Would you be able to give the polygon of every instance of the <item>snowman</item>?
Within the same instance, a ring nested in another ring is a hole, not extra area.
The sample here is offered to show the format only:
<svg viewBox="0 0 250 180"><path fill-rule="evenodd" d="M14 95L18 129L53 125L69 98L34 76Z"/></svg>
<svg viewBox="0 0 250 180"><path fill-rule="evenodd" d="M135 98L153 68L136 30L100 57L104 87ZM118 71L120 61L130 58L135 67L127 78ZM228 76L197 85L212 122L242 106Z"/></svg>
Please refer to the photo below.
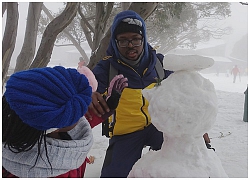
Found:
<svg viewBox="0 0 250 180"><path fill-rule="evenodd" d="M209 131L212 127L216 119L217 111L217 98L213 83L201 76L198 71L212 66L214 63L213 59L194 55L183 56L167 55L164 59L164 68L175 71L166 79L161 81L160 85L148 90L143 90L143 95L149 102L149 111L152 122L158 129L163 132L164 140L161 150L157 151L150 151L143 155L135 164L127 177L140 177L149 178L153 177L172 178L215 178L228 177L223 168L220 160L216 154L212 149L207 149L203 138L203 134Z"/></svg>

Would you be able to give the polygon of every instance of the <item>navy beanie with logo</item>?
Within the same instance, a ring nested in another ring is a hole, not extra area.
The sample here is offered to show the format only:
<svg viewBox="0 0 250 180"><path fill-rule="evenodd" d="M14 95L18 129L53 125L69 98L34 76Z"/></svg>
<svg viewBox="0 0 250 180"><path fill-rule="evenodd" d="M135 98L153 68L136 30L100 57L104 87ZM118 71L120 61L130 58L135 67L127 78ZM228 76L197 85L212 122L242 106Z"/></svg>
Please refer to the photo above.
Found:
<svg viewBox="0 0 250 180"><path fill-rule="evenodd" d="M126 10L117 14L114 19L113 23L111 27L111 36L109 46L106 52L108 56L112 56L114 58L121 58L120 55L116 42L117 35L122 33L129 32L133 32L139 34L143 37L143 54L141 62L143 62L149 58L149 54L148 49L149 51L149 45L147 42L146 30L146 26L144 21L140 15L135 12L131 10ZM149 63L145 61L146 65L147 64ZM140 63L141 65L144 63Z"/></svg>
<svg viewBox="0 0 250 180"><path fill-rule="evenodd" d="M91 101L92 89L85 75L79 73L76 69L66 68L59 66L54 67L36 68L18 72L10 76L10 77L6 84L6 90L4 95L12 110L14 110L16 113L24 123L38 130L47 130L51 128L61 128L73 125L85 114Z"/></svg>
<svg viewBox="0 0 250 180"><path fill-rule="evenodd" d="M115 37L119 34L125 33L128 32L132 32L142 35L142 30L143 30L142 26L142 22L140 20L131 18L126 18L122 20L117 26L114 32Z"/></svg>

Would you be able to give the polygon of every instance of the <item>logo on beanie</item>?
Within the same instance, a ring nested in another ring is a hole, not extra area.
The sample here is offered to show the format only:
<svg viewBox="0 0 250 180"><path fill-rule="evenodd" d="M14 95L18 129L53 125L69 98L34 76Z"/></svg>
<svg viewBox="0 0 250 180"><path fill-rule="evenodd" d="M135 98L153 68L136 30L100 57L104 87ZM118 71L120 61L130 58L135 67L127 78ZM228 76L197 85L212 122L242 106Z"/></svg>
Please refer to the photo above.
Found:
<svg viewBox="0 0 250 180"><path fill-rule="evenodd" d="M142 22L140 20L136 19L128 18L126 18L121 21L126 22L129 24L132 24L137 25L141 27L142 27Z"/></svg>
<svg viewBox="0 0 250 180"><path fill-rule="evenodd" d="M137 33L141 35L142 35L143 28L142 26L142 22L140 20L131 18L126 18L122 20L117 26L114 32L114 34L115 36L122 33L131 32Z"/></svg>

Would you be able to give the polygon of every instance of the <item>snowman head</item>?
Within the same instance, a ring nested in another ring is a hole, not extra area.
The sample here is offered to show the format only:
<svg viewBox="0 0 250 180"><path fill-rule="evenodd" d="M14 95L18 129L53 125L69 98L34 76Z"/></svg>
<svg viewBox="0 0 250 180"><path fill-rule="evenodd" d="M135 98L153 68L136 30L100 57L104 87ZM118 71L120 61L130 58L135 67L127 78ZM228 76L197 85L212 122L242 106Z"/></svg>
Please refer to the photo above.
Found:
<svg viewBox="0 0 250 180"><path fill-rule="evenodd" d="M143 90L143 96L149 101L149 105L148 109L151 117L152 123L161 131L169 137L176 137L185 135L192 136L202 136L206 131L210 130L216 119L217 111L217 98L213 84L209 80L204 78L196 72L188 71L177 71L169 76L168 78L162 81L160 86L147 90Z"/></svg>

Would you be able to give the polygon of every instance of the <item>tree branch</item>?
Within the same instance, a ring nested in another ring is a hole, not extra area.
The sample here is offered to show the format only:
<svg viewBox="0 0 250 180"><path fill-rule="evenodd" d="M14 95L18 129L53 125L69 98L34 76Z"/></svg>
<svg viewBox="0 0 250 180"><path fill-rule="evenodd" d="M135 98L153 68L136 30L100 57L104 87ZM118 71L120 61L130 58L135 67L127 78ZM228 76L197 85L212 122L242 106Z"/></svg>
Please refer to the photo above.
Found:
<svg viewBox="0 0 250 180"><path fill-rule="evenodd" d="M85 52L80 45L80 43L78 43L72 35L65 29L62 31L65 35L74 45L77 49L84 59L87 59L85 60L89 59ZM42 8L45 13L50 19L52 21L54 18L49 11L44 5ZM58 45L57 46L58 48Z"/></svg>
<svg viewBox="0 0 250 180"><path fill-rule="evenodd" d="M238 2L243 5L248 5L248 3L246 2Z"/></svg>
<svg viewBox="0 0 250 180"><path fill-rule="evenodd" d="M89 29L90 31L94 33L94 28L90 25L88 21L85 17L83 13L82 14L81 6L79 6L78 11L79 15L81 16L82 20L86 25Z"/></svg>
<svg viewBox="0 0 250 180"><path fill-rule="evenodd" d="M63 12L49 23L43 35L41 43L36 56L33 62L30 67L30 68L41 67L45 67L49 63L51 56L54 44L56 40L57 35L67 27L71 22L75 16L76 15L79 4L80 3L74 3L68 2Z"/></svg>

